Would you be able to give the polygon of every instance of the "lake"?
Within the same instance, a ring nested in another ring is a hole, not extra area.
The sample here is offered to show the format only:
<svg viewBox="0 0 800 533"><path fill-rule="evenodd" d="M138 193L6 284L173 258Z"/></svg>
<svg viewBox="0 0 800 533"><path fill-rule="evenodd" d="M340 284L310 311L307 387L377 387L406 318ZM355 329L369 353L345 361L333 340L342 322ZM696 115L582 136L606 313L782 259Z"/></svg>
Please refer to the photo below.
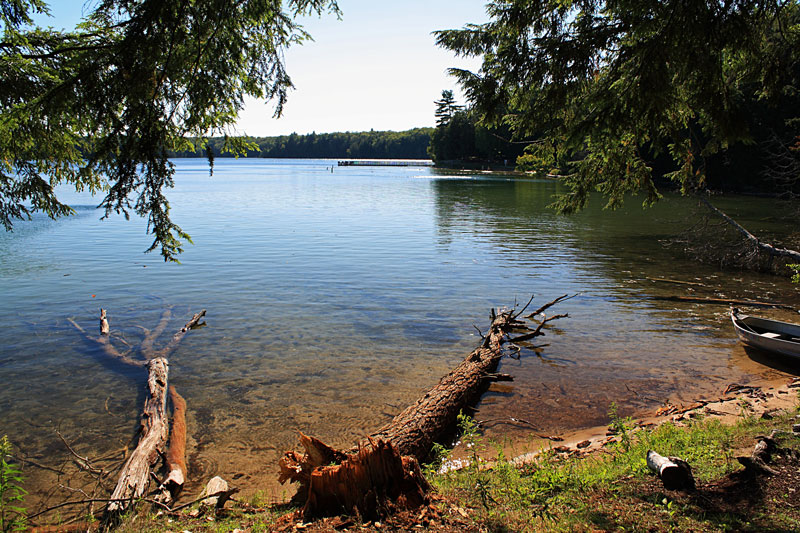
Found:
<svg viewBox="0 0 800 533"><path fill-rule="evenodd" d="M284 496L275 484L279 456L296 445L298 429L342 448L391 419L470 352L489 323L489 309L526 302L533 293L537 306L562 294L578 294L553 310L571 317L556 323L541 341L546 347L504 360L499 371L515 375L515 382L492 387L474 413L492 437L534 441L534 433L551 434L606 422L611 401L625 414L652 411L667 400L687 403L699 397L717 397L727 384L778 378L793 370L762 365L738 346L724 306L662 301L655 296L686 295L770 299L800 305L798 287L779 277L719 270L690 261L661 242L685 230L697 209L690 200L670 196L648 211L634 198L619 212L604 211L598 197L585 212L565 218L546 208L560 187L553 180L408 167L337 167L329 160L218 159L212 177L204 160L176 160L176 188L168 192L174 220L194 237L176 266L143 251L151 244L143 221L116 216L100 222L99 199L64 191L76 215L56 222L39 215L0 235L0 380L0 429L32 460L47 467L70 460L56 430L81 454L97 458L122 449L134 436L144 396L145 372L108 360L71 325L68 318L95 333L100 306L107 310L118 348L136 344L169 307L173 316L158 344L164 344L196 311L207 309L206 326L189 333L171 358L170 381L188 401L190 495L217 473L248 493L263 488L276 500ZM720 205L752 228L772 236L788 229L771 199L727 198ZM39 495L55 485L54 472L27 465L28 488ZM768 310L762 313L789 320L797 313ZM703 285L668 284L651 278L669 278Z"/></svg>

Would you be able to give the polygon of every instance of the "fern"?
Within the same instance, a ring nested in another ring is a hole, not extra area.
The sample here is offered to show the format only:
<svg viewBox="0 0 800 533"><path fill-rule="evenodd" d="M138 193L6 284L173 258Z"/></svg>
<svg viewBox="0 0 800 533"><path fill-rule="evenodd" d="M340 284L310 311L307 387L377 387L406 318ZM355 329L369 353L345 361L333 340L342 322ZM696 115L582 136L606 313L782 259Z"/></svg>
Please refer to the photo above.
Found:
<svg viewBox="0 0 800 533"><path fill-rule="evenodd" d="M26 529L26 509L20 506L26 492L21 486L23 479L20 469L14 464L10 462L11 445L5 434L0 440L0 532L7 533Z"/></svg>

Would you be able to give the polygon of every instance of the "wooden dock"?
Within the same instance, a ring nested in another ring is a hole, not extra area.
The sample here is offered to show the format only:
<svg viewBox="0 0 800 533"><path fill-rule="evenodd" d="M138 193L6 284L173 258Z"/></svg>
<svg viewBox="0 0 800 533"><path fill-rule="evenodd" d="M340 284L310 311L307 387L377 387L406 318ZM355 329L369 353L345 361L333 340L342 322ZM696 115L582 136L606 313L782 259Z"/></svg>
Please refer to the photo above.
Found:
<svg viewBox="0 0 800 533"><path fill-rule="evenodd" d="M404 159L400 160L378 159L352 159L348 160L338 160L338 166L397 166L404 167L433 166L434 164L432 160L420 160Z"/></svg>

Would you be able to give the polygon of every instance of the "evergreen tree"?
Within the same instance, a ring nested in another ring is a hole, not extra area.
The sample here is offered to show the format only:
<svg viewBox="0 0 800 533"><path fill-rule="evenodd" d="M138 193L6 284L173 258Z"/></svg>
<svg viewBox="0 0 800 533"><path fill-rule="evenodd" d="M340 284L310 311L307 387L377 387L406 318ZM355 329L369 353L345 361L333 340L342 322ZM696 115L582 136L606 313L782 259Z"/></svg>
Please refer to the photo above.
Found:
<svg viewBox="0 0 800 533"><path fill-rule="evenodd" d="M436 108L435 114L437 126L443 126L447 125L455 114L459 111L464 110L463 106L456 105L453 91L449 90L443 90L441 99L434 101Z"/></svg>
<svg viewBox="0 0 800 533"><path fill-rule="evenodd" d="M652 171L654 158L665 157L673 160L669 175L686 193L705 189L710 156L753 141L758 128L772 125L785 147L797 140L797 121L791 122L800 107L800 7L797 0L660 0L566 0L496 0L487 6L491 22L436 33L438 44L460 54L483 57L479 73L453 69L475 111L486 124L509 123L518 137L535 136L532 152L542 168L561 168L570 191L557 204L563 212L583 208L591 190L600 189L607 197L609 207L617 207L626 192L645 190L648 205L659 198ZM778 117L769 125L763 119L765 109Z"/></svg>
<svg viewBox="0 0 800 533"><path fill-rule="evenodd" d="M43 0L0 0L0 22L4 30L0 42L0 221L9 230L15 221L41 210L54 218L72 211L55 196L54 186L66 183L81 189L106 192L101 205L107 213L132 211L148 219L148 228L155 238L149 250L159 248L166 261L175 259L187 234L171 220L164 189L173 186L174 167L168 160L169 153L205 146L207 136L227 133L243 107L245 96L274 99L279 116L292 84L283 62L284 49L309 37L294 21L298 16L327 11L340 14L335 0L101 0L75 30L63 32L35 27L31 16L48 12ZM226 138L226 149L241 151L250 146L241 139Z"/></svg>

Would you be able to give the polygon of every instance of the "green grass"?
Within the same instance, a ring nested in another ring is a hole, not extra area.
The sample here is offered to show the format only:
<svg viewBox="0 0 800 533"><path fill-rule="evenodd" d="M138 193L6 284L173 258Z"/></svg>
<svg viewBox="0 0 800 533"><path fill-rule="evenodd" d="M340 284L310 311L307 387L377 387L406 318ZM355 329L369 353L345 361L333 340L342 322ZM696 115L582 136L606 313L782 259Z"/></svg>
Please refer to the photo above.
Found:
<svg viewBox="0 0 800 533"><path fill-rule="evenodd" d="M690 420L684 428L668 422L652 430L634 431L632 420L618 418L612 404L610 425L620 439L598 453L583 458L559 456L551 451L545 451L532 463L518 469L503 456L502 450L497 449L498 460L489 469L479 456L494 445L484 439L468 424L463 439L470 452L470 464L463 469L428 477L438 492L473 510L477 523L489 531L576 531L596 529L656 530L687 529L721 531L745 527L733 517L703 515L685 502L677 501L663 493L642 488L643 483L652 483L653 476L646 464L646 452L652 449L663 455L680 457L689 462L698 483L710 482L741 468L735 458L737 446L752 447L752 437L775 427L786 429L790 422L788 416L767 422L743 415L735 426L724 425L717 420Z"/></svg>

